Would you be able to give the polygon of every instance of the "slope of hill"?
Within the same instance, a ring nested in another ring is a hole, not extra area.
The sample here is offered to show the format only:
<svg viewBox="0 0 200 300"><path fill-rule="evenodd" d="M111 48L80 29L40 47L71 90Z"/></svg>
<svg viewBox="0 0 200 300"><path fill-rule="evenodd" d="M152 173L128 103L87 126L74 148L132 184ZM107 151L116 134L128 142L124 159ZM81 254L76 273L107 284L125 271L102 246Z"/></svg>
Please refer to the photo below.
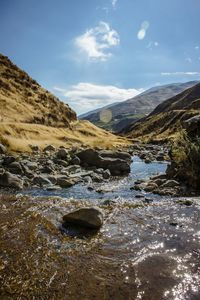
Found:
<svg viewBox="0 0 200 300"><path fill-rule="evenodd" d="M158 105L150 115L140 120L136 123L129 126L123 132L128 136L134 138L140 137L146 140L161 140L170 138L174 138L181 128L186 126L187 122L185 122L195 116L200 116L200 82L198 84L171 98ZM194 121L199 118L193 118Z"/></svg>
<svg viewBox="0 0 200 300"><path fill-rule="evenodd" d="M0 97L1 117L1 121L35 123L59 127L63 127L64 126L69 127L69 123L76 120L76 113L66 104L62 102L52 94L43 88L34 80L30 76L15 65L6 57L0 54Z"/></svg>
<svg viewBox="0 0 200 300"><path fill-rule="evenodd" d="M75 112L66 104L61 101L52 94L43 88L25 72L12 63L7 57L0 54L0 141L7 145L12 151L30 151L29 145L39 145L41 148L50 143L56 146L70 146L83 145L97 146L98 142L103 147L112 147L122 143L126 143L125 139L113 135L101 129L86 121L78 121Z"/></svg>
<svg viewBox="0 0 200 300"><path fill-rule="evenodd" d="M165 100L178 94L188 88L196 84L198 81L190 81L192 82L180 83L175 83L152 88L146 91L135 97L125 101L108 106L102 108L83 115L79 116L80 119L84 119L88 120L98 126L115 132L119 132L123 130L126 126L134 122L148 114L159 104ZM106 109L110 110L112 114L112 120L107 123L103 123L100 119L100 112Z"/></svg>

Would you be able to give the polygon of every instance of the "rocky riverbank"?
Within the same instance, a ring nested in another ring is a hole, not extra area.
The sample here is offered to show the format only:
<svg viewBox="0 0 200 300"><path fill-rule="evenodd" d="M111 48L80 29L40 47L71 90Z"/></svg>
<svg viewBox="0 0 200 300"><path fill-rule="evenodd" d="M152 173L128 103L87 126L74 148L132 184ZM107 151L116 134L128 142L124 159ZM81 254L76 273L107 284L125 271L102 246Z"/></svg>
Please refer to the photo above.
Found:
<svg viewBox="0 0 200 300"><path fill-rule="evenodd" d="M138 156L147 164L157 161L158 162L169 161L168 149L167 145L162 146L158 145L150 145L134 144L127 149L111 151L112 150L106 150L86 148L74 148L68 149L63 147L57 148L51 145L46 146L43 150L36 146L32 146L32 154L25 153L15 154L8 153L5 146L1 145L0 150L0 187L6 189L24 190L37 188L45 189L49 191L53 191L68 188L80 183L88 187L88 189L93 190L95 183L108 182L112 178L126 176L130 173L130 166L134 155ZM132 183L131 190L143 191L160 195L175 196L193 195L196 193L189 189L175 178L169 176L168 171L167 174L159 174L147 180L143 178ZM104 189L98 192L106 191L106 185Z"/></svg>

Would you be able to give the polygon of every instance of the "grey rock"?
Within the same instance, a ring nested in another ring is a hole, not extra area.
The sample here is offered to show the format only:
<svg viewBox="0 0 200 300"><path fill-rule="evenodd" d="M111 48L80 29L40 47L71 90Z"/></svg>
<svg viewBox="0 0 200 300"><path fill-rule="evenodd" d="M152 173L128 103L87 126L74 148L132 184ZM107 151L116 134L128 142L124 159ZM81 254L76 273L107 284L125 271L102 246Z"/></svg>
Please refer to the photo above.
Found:
<svg viewBox="0 0 200 300"><path fill-rule="evenodd" d="M75 156L71 161L71 164L76 165L80 165L81 162L79 157Z"/></svg>
<svg viewBox="0 0 200 300"><path fill-rule="evenodd" d="M164 183L163 183L161 187L164 188L171 188L179 186L179 182L178 182L175 180L168 180Z"/></svg>
<svg viewBox="0 0 200 300"><path fill-rule="evenodd" d="M66 176L58 176L57 179L57 185L58 185L63 188L67 188L73 186L76 182L72 179Z"/></svg>
<svg viewBox="0 0 200 300"><path fill-rule="evenodd" d="M123 160L119 158L102 157L100 153L100 152L97 151L92 149L87 149L77 153L77 155L80 159L82 164L86 164L85 163L89 166L95 166L98 168L109 169L112 175L124 175L129 173L130 171L130 161L129 163L125 160Z"/></svg>
<svg viewBox="0 0 200 300"><path fill-rule="evenodd" d="M97 207L91 207L87 208L81 208L71 212L72 213L69 213L63 217L64 224L62 225L67 226L68 223L81 226L88 228L95 229L99 229L103 224L103 220L104 216L102 210Z"/></svg>
<svg viewBox="0 0 200 300"><path fill-rule="evenodd" d="M17 176L12 174L9 172L5 172L2 174L0 174L0 186L2 187L6 187L18 189L22 189L23 187L23 180Z"/></svg>
<svg viewBox="0 0 200 300"><path fill-rule="evenodd" d="M68 154L69 154L67 150L63 148L60 148L57 152L56 154L57 158L62 159L67 159L68 158Z"/></svg>
<svg viewBox="0 0 200 300"><path fill-rule="evenodd" d="M39 152L40 150L39 146L35 145L30 145L30 149L31 148L33 152Z"/></svg>
<svg viewBox="0 0 200 300"><path fill-rule="evenodd" d="M68 162L62 159L54 159L54 163L61 166L66 167L68 167L69 163L68 165Z"/></svg>
<svg viewBox="0 0 200 300"><path fill-rule="evenodd" d="M0 154L5 154L7 152L7 148L2 144L0 142Z"/></svg>
<svg viewBox="0 0 200 300"><path fill-rule="evenodd" d="M110 171L107 169L106 171L105 169L102 175L104 179L109 179L111 175Z"/></svg>
<svg viewBox="0 0 200 300"><path fill-rule="evenodd" d="M16 157L12 155L8 156L5 156L3 160L2 165L7 166L12 163L16 161Z"/></svg>
<svg viewBox="0 0 200 300"><path fill-rule="evenodd" d="M104 150L100 150L102 151L99 151L100 156L102 157L117 158L128 161L129 162L131 162L132 157L131 156L128 152L118 151Z"/></svg>
<svg viewBox="0 0 200 300"><path fill-rule="evenodd" d="M49 152L54 151L57 149L52 145L48 145L42 150L46 152L47 151L51 151Z"/></svg>
<svg viewBox="0 0 200 300"><path fill-rule="evenodd" d="M38 164L35 162L28 161L27 160L26 165L30 170L36 170L38 168Z"/></svg>
<svg viewBox="0 0 200 300"><path fill-rule="evenodd" d="M33 184L36 184L41 186L46 185L50 185L52 184L50 180L45 177L41 175L38 175L34 176L33 180Z"/></svg>
<svg viewBox="0 0 200 300"><path fill-rule="evenodd" d="M15 161L11 163L10 163L7 167L11 173L18 174L22 175L24 173L22 167L20 163L16 161Z"/></svg>

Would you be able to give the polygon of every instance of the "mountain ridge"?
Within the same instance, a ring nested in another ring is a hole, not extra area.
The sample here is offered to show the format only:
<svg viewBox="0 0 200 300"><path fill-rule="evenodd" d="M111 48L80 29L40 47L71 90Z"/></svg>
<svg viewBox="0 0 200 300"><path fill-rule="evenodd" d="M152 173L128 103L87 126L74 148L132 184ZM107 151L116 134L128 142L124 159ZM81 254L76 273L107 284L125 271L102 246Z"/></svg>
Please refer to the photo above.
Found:
<svg viewBox="0 0 200 300"><path fill-rule="evenodd" d="M173 138L180 130L184 128L185 122L192 118L200 115L200 82L194 86L173 97L170 98L165 101L157 106L149 115L133 124L127 126L123 132L127 136L133 138L137 138L139 137L146 140L162 140L168 138Z"/></svg>
<svg viewBox="0 0 200 300"><path fill-rule="evenodd" d="M115 132L121 132L128 124L141 118L148 114L159 104L165 100L173 96L178 94L189 87L195 85L198 81L191 81L183 83L173 83L151 88L134 97L124 101L113 104L101 108L79 116L80 119L84 119L88 120L94 124L105 129L108 129ZM99 113L105 109L109 109L112 114L112 121L107 123L100 122ZM124 126L119 126L121 122Z"/></svg>

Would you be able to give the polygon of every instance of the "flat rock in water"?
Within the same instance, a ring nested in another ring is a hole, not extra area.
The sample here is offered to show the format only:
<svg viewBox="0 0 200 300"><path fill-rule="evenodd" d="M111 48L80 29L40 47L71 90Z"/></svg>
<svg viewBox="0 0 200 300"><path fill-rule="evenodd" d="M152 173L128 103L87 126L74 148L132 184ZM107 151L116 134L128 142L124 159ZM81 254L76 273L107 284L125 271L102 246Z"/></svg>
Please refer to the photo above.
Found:
<svg viewBox="0 0 200 300"><path fill-rule="evenodd" d="M70 224L82 226L87 228L96 229L100 228L103 224L103 215L104 217L102 210L97 207L90 207L88 208L81 208L74 211L64 216L63 215L64 226L70 223Z"/></svg>

